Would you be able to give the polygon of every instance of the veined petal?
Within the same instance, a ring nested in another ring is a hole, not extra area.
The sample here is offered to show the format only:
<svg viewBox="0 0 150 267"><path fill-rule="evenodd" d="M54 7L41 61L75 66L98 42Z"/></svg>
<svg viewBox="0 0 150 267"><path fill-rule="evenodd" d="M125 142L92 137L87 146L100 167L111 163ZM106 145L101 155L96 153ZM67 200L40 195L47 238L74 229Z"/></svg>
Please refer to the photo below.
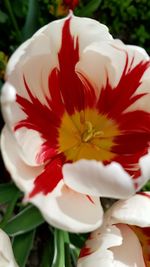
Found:
<svg viewBox="0 0 150 267"><path fill-rule="evenodd" d="M18 266L16 262L14 257L12 248L10 240L7 234L1 229L0 230L0 267L18 267Z"/></svg>
<svg viewBox="0 0 150 267"><path fill-rule="evenodd" d="M85 160L81 160L71 164L64 164L63 169L64 180L66 184L74 190L81 193L86 194L104 197L121 198L125 198L131 196L135 191L134 185L132 180L128 173L124 171L120 164L113 162L107 165L106 166L99 162L90 160L91 161Z"/></svg>
<svg viewBox="0 0 150 267"><path fill-rule="evenodd" d="M14 181L17 185L25 194L25 200L30 202L36 205L40 210L46 221L55 227L61 228L73 232L88 232L93 230L97 228L101 225L103 218L103 212L102 208L100 204L99 198L93 197L89 197L85 195L79 193L72 190L65 185L62 180L58 183L56 187L51 193L46 192L38 192L37 196L30 197L31 192L34 190L36 178L42 173L44 167L33 167L29 166L22 160L20 156L18 147L16 146L16 142L9 130L5 127L3 130L1 138L1 148L6 167L11 174ZM47 184L43 191L50 185Z"/></svg>

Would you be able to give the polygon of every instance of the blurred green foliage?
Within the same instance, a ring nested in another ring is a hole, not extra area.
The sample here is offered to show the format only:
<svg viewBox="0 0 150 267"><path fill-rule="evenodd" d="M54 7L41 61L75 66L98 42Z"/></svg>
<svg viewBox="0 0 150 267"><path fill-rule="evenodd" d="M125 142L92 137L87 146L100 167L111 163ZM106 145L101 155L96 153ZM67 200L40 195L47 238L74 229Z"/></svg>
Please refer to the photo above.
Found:
<svg viewBox="0 0 150 267"><path fill-rule="evenodd" d="M127 43L133 43L142 46L150 52L150 46L149 42L150 36L150 0L124 0L126 1L118 0L80 0L79 6L75 10L75 14L82 16L86 16L95 18L105 24L109 27L112 34L116 37L121 39ZM57 12L50 13L50 9L53 5L55 11L62 1L58 0L28 0L30 1L22 0L12 0L14 1L6 0L0 0L0 30L1 34L0 43L0 50L4 52L9 55L14 51L19 44L27 38L31 36L38 28L51 21L55 19L60 16L63 16L63 13Z"/></svg>
<svg viewBox="0 0 150 267"><path fill-rule="evenodd" d="M122 39L126 43L138 45L143 47L150 53L150 16L150 0L124 0L126 1L118 0L102 0L98 10L96 12L96 19L100 20L101 22L106 24L109 28L114 37Z"/></svg>
<svg viewBox="0 0 150 267"><path fill-rule="evenodd" d="M6 60L19 45L28 38L39 28L51 21L60 17L67 15L68 11L67 7L63 5L63 0L12 0L14 1L6 0L0 0L0 33L1 31L0 46L0 86L2 83L6 64ZM150 55L150 52L150 11L150 0L124 0L126 1L118 0L80 0L78 6L75 10L74 13L79 16L85 16L94 18L102 23L106 24L109 28L112 35L116 38L122 39L126 43L138 45L144 47Z"/></svg>

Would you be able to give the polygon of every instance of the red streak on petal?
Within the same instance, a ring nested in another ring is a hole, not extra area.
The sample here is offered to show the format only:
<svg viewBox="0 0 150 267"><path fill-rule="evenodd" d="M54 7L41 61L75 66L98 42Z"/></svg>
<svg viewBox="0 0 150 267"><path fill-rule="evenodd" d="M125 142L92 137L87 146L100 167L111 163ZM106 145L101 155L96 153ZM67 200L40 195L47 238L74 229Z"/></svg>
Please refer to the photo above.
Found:
<svg viewBox="0 0 150 267"><path fill-rule="evenodd" d="M86 196L91 203L94 204L95 204L92 198L88 195L86 195Z"/></svg>
<svg viewBox="0 0 150 267"><path fill-rule="evenodd" d="M84 104L84 87L75 70L76 65L79 60L79 47L78 38L74 39L71 35L70 30L70 26L71 18L70 18L65 21L62 32L62 45L60 50L58 54L59 63L60 75L60 88L63 99L66 109L67 110L69 114L73 114L75 110L75 109L79 111L83 109L84 109L85 105Z"/></svg>
<svg viewBox="0 0 150 267"><path fill-rule="evenodd" d="M93 253L91 252L90 248L86 247L85 247L81 249L79 257L80 258L87 256Z"/></svg>
<svg viewBox="0 0 150 267"><path fill-rule="evenodd" d="M24 82L25 86L30 98L30 100L24 98L18 95L16 100L21 107L21 108L25 113L27 116L25 119L18 122L15 127L14 130L16 130L22 127L26 127L27 129L31 129L36 131L40 133L41 137L46 141L43 141L43 145L41 149L42 156L40 156L40 150L38 156L37 154L37 159L38 163L39 163L41 159L44 163L47 159L47 155L56 155L58 129L62 119L47 106L41 103L40 100L33 96L26 81L25 76L24 78ZM43 149L45 148L49 149L47 150L49 151L45 153L45 157L44 158Z"/></svg>
<svg viewBox="0 0 150 267"><path fill-rule="evenodd" d="M145 192L138 192L137 194L150 198L150 194L148 194Z"/></svg>
<svg viewBox="0 0 150 267"><path fill-rule="evenodd" d="M48 83L50 96L51 98L46 97L48 103L50 107L58 116L62 116L62 115L64 111L64 105L63 103L61 94L60 89L60 76L59 72L57 68L54 68L50 74L49 76Z"/></svg>
<svg viewBox="0 0 150 267"><path fill-rule="evenodd" d="M141 79L144 73L150 66L150 61L142 61L134 67L132 67L133 61L134 63L134 57L129 67L128 59L128 55L126 53L126 62L122 75L118 84L115 88L112 88L108 79L105 88L102 88L102 89L97 106L100 112L103 112L110 115L110 117L115 118L116 118L126 109L132 104L144 95L145 94L141 94L137 96L134 96L134 94L140 85L141 83Z"/></svg>
<svg viewBox="0 0 150 267"><path fill-rule="evenodd" d="M62 173L62 162L60 158L56 158L46 165L43 171L35 180L34 184L34 188L30 194L29 196L30 198L35 196L37 194L41 192L45 195L46 195L54 190L57 185L62 178L63 178Z"/></svg>
<svg viewBox="0 0 150 267"><path fill-rule="evenodd" d="M114 145L111 151L117 155L114 160L120 163L133 178L137 178L140 174L140 170L138 162L140 157L144 155L148 152L150 141L150 114L146 112L139 110L123 113L129 106L133 104L139 99L146 95L146 93L139 94L135 94L142 82L141 79L144 73L150 66L150 61L142 61L133 68L134 56L129 65L128 55L126 53L126 61L125 66L118 85L113 89L110 84L108 79L105 87L101 91L99 99L97 103L97 107L100 113L104 113L105 114L116 122L120 130L120 134L114 138Z"/></svg>

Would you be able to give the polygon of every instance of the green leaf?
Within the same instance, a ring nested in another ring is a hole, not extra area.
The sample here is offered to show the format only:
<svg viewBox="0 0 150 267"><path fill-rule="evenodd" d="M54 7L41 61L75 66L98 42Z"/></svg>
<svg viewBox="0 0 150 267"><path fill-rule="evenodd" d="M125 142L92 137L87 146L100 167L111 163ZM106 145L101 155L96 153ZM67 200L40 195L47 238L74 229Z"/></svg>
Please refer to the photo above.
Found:
<svg viewBox="0 0 150 267"><path fill-rule="evenodd" d="M30 205L24 209L10 220L3 229L8 235L12 236L19 235L23 233L25 233L34 229L38 226L45 222L41 214L35 206Z"/></svg>
<svg viewBox="0 0 150 267"><path fill-rule="evenodd" d="M84 8L78 9L77 10L75 13L76 15L80 16L84 17L83 16L87 17L91 17L93 15L93 11L94 13L98 8L101 2L101 0L92 0L86 5L82 7Z"/></svg>
<svg viewBox="0 0 150 267"><path fill-rule="evenodd" d="M53 260L52 267L65 267L65 258L64 241L64 234L62 230L56 229L55 228L54 235L54 256Z"/></svg>
<svg viewBox="0 0 150 267"><path fill-rule="evenodd" d="M6 22L8 18L7 14L6 14L0 10L0 23L5 23Z"/></svg>
<svg viewBox="0 0 150 267"><path fill-rule="evenodd" d="M28 8L28 12L25 23L23 30L22 29L23 41L24 41L32 36L35 31L37 30L38 26L39 11L39 7L38 2L37 0L29 0L28 3L29 3Z"/></svg>
<svg viewBox="0 0 150 267"><path fill-rule="evenodd" d="M8 183L4 184L0 184L0 204L2 204L12 201L18 192L20 193L20 197L21 196L21 192L19 192L19 190L14 184L10 183L6 184Z"/></svg>
<svg viewBox="0 0 150 267"><path fill-rule="evenodd" d="M20 193L19 190L13 198L12 201L10 201L8 205L5 213L1 222L0 223L0 228L4 228L10 218L11 217L15 207L17 201L20 196Z"/></svg>
<svg viewBox="0 0 150 267"><path fill-rule="evenodd" d="M15 258L19 266L19 267L23 267L25 266L29 255L33 245L34 235L35 237L35 231L30 231L30 232L14 237L12 246L13 248Z"/></svg>

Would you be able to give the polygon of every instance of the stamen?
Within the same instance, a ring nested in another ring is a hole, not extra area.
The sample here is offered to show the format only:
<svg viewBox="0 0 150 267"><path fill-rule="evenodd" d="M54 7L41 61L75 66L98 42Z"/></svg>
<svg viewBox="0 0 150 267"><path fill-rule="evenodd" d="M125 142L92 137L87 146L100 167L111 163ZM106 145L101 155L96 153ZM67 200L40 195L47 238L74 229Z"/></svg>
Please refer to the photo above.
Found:
<svg viewBox="0 0 150 267"><path fill-rule="evenodd" d="M104 132L102 131L96 131L91 122L90 121L86 121L85 124L86 128L81 137L81 138L83 142L87 142L91 140L92 138L96 137L100 137L104 135Z"/></svg>

